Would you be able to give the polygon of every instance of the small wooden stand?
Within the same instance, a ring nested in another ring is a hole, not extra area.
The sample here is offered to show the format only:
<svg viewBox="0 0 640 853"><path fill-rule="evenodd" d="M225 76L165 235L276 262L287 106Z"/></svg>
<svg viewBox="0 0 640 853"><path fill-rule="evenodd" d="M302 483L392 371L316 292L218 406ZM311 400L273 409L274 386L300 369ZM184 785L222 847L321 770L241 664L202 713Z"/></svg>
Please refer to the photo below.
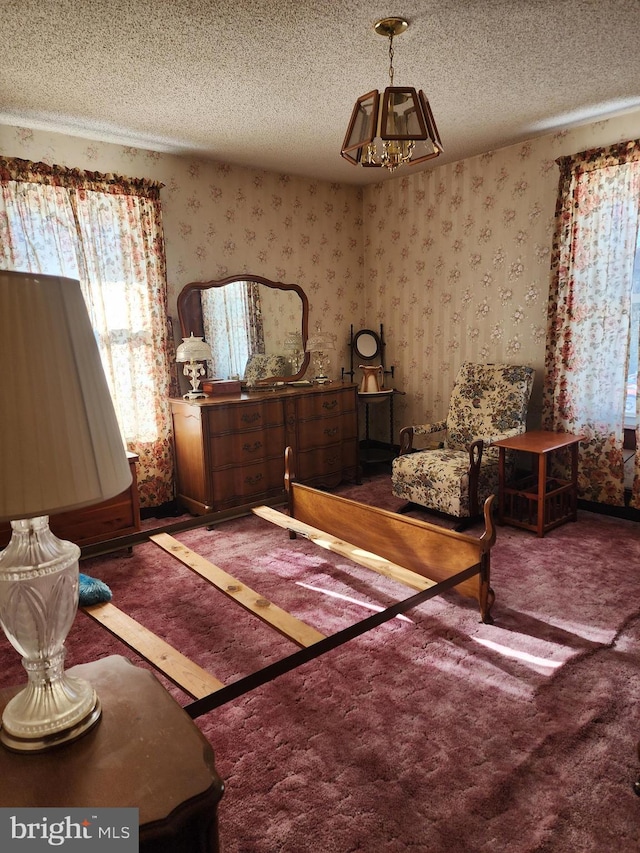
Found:
<svg viewBox="0 0 640 853"><path fill-rule="evenodd" d="M69 671L89 680L95 687L103 707L102 719L92 730L75 741L38 754L12 753L0 747L0 806L14 808L134 807L139 809L139 848L142 853L219 853L217 806L223 792L223 783L215 771L213 749L195 724L149 671L134 666L121 656L110 656L95 662L72 667ZM20 687L0 689L0 711Z"/></svg>
<svg viewBox="0 0 640 853"><path fill-rule="evenodd" d="M382 462L390 462L397 455L394 446L394 395L406 393L395 388L381 388L374 392L364 392L359 384L358 402L363 404L364 410L365 437L360 441L360 465L364 465ZM365 328L354 335L354 326L350 326L349 348L350 352L350 370L342 369L342 379L348 376L353 382L356 371L355 355L358 362L378 364L382 375L381 385L384 385L384 377L389 376L394 379L395 368L392 364L388 370L385 366L385 346L383 326L380 323L380 333ZM370 405L389 403L389 442L373 441L370 436ZM361 341L365 341L364 348Z"/></svg>
<svg viewBox="0 0 640 853"><path fill-rule="evenodd" d="M533 531L540 537L550 530L568 521L575 521L577 517L578 444L584 437L568 433L558 433L547 431L529 431L517 436L497 441L492 445L499 448L499 522ZM507 449L531 453L537 456L537 473L509 485L505 481L505 453ZM552 452L564 448L571 448L571 480L562 480L547 476L548 455Z"/></svg>

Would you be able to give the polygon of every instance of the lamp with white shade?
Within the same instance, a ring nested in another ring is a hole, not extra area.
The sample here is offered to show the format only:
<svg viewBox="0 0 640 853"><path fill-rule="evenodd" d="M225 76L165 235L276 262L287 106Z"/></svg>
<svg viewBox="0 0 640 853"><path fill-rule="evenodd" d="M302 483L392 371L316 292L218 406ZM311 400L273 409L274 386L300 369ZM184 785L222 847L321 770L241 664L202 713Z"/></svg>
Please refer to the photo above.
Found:
<svg viewBox="0 0 640 853"><path fill-rule="evenodd" d="M328 376L328 368L330 359L329 352L335 349L335 344L332 337L327 333L321 331L319 324L317 324L315 333L309 336L306 346L305 351L312 354L313 366L314 374L313 381L319 384L329 383L331 381Z"/></svg>
<svg viewBox="0 0 640 853"><path fill-rule="evenodd" d="M211 346L200 336L194 336L192 332L189 337L183 338L183 343L178 346L176 353L176 361L184 364L183 372L189 378L192 389L183 395L183 399L198 399L207 397L200 387L200 376L205 376L206 370L202 362L212 358Z"/></svg>
<svg viewBox="0 0 640 853"><path fill-rule="evenodd" d="M27 686L10 701L3 712L0 742L13 751L39 751L78 738L98 722L101 712L99 699L90 683L64 672L65 640L77 612L80 547L56 537L49 528L48 515L101 502L124 492L131 485L131 472L88 313L78 281L61 277L0 270L0 361L5 367L0 390L2 425L0 432L0 521L11 521L12 535L8 546L0 554L0 624L13 647L21 654L28 677Z"/></svg>

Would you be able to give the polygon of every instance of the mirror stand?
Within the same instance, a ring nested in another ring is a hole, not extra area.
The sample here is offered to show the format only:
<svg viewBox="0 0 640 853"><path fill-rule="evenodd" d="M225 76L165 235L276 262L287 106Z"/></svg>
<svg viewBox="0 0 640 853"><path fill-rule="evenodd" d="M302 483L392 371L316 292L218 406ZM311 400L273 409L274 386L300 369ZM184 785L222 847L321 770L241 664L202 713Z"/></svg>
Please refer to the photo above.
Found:
<svg viewBox="0 0 640 853"><path fill-rule="evenodd" d="M383 330L383 324L380 324L380 330L379 334L369 329L362 329L354 335L353 323L350 327L350 339L349 343L350 359L350 370L342 369L341 375L343 380L347 375L353 382L355 377L354 356L357 356L358 362L370 362L377 361L381 366L383 376L389 375L394 379L394 365L386 370L384 356L385 344Z"/></svg>

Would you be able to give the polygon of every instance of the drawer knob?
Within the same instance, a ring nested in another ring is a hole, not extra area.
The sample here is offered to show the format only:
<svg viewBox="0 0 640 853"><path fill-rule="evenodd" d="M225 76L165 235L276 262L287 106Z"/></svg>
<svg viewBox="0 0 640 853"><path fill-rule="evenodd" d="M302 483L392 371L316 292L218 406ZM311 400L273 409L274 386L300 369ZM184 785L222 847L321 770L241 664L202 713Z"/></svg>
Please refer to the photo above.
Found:
<svg viewBox="0 0 640 853"><path fill-rule="evenodd" d="M248 452L246 453L251 453L255 452L263 448L262 442L256 441L253 445L246 443L242 446L243 451Z"/></svg>

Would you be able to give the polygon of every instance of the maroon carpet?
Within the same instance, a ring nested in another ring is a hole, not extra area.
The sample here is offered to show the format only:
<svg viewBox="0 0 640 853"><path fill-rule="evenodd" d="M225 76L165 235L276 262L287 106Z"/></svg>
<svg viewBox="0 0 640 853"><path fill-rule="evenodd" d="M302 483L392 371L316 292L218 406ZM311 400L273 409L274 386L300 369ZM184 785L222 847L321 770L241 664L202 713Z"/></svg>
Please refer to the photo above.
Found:
<svg viewBox="0 0 640 853"><path fill-rule="evenodd" d="M196 721L213 745L226 792L219 810L224 853L378 853L383 851L557 853L607 853L640 849L640 800L632 790L640 766L635 749L640 736L640 532L637 524L582 512L577 523L562 526L541 540L528 532L502 527L492 554L492 584L496 593L495 626L482 625L474 602L447 593ZM115 593L113 602L227 683L296 649L152 544L143 544L130 557L115 555L82 562L82 571L106 581ZM325 633L332 633L409 594L397 584L375 575L251 515L214 528L180 533L176 537L268 598ZM132 654L80 613L68 640L68 665L114 653ZM387 473L340 491L348 496L396 510ZM24 680L17 656L2 636L0 651L3 684ZM169 686L182 705L191 700Z"/></svg>

